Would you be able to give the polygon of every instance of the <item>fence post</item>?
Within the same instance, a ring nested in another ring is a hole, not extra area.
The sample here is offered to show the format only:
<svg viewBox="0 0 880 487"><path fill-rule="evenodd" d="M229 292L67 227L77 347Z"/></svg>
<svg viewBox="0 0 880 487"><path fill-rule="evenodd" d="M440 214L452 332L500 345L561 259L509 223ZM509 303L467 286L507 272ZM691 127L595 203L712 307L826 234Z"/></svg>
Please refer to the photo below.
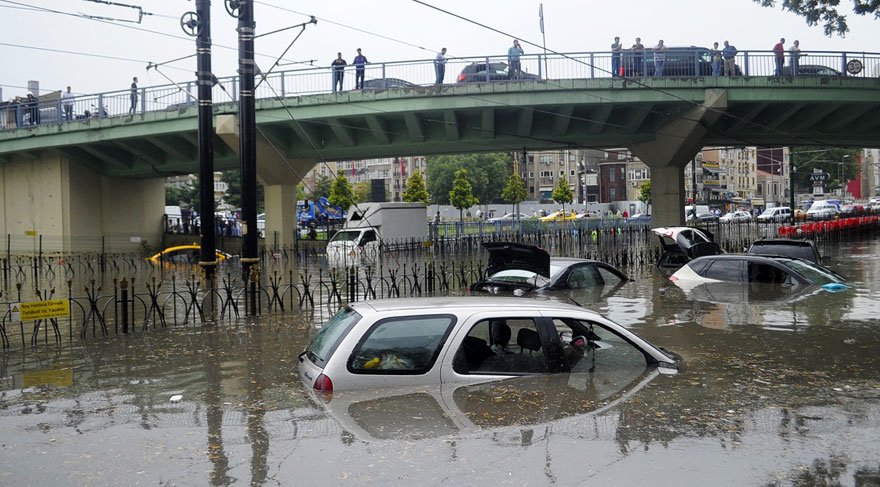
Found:
<svg viewBox="0 0 880 487"><path fill-rule="evenodd" d="M103 118L105 113L104 104L104 94L102 93L98 95L98 101L97 118Z"/></svg>
<svg viewBox="0 0 880 487"><path fill-rule="evenodd" d="M841 55L842 59L841 60L841 68L840 70L844 77L848 75L847 70L847 55L844 51Z"/></svg>
<svg viewBox="0 0 880 487"><path fill-rule="evenodd" d="M538 73L539 79L543 79L542 66L542 58L541 54L537 54L538 66Z"/></svg>
<svg viewBox="0 0 880 487"><path fill-rule="evenodd" d="M65 119L66 115L63 113L62 100L60 96L56 102L56 111L57 121L58 125L61 125Z"/></svg>
<svg viewBox="0 0 880 487"><path fill-rule="evenodd" d="M123 334L127 334L129 326L128 325L128 283L127 278L123 277L120 283L121 293L121 317Z"/></svg>
<svg viewBox="0 0 880 487"><path fill-rule="evenodd" d="M284 72L283 72L279 74L280 78L280 88L281 96L282 98L286 97L285 81L285 77Z"/></svg>
<svg viewBox="0 0 880 487"><path fill-rule="evenodd" d="M488 55L485 59L485 81L489 82L490 80L491 82L490 73L490 63Z"/></svg>
<svg viewBox="0 0 880 487"><path fill-rule="evenodd" d="M590 55L590 77L591 79L595 78L595 74L594 69L595 71L595 66L594 53L591 52L589 55Z"/></svg>
<svg viewBox="0 0 880 487"><path fill-rule="evenodd" d="M744 52L744 70L742 74L745 76L749 76L750 71L749 66L749 58L748 51Z"/></svg>
<svg viewBox="0 0 880 487"><path fill-rule="evenodd" d="M140 99L141 105L140 110L141 114L145 113L146 109L146 88L141 88Z"/></svg>

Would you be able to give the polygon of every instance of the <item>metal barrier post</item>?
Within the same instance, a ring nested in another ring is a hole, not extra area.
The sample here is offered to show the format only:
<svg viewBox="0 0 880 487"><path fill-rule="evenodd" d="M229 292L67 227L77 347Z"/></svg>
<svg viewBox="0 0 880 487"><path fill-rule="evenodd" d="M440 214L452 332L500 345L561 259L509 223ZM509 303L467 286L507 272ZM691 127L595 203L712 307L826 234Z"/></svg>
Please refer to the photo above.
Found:
<svg viewBox="0 0 880 487"><path fill-rule="evenodd" d="M103 118L105 113L104 104L104 94L102 93L98 95L98 112L96 116L99 118Z"/></svg>
<svg viewBox="0 0 880 487"><path fill-rule="evenodd" d="M590 79L595 78L595 69L594 54L590 52Z"/></svg>
<svg viewBox="0 0 880 487"><path fill-rule="evenodd" d="M748 51L744 52L744 69L742 75L747 76L749 76L750 71L749 66L749 58Z"/></svg>
<svg viewBox="0 0 880 487"><path fill-rule="evenodd" d="M127 278L123 277L120 283L121 293L121 312L122 330L123 334L127 334L129 330L128 315L128 283Z"/></svg>

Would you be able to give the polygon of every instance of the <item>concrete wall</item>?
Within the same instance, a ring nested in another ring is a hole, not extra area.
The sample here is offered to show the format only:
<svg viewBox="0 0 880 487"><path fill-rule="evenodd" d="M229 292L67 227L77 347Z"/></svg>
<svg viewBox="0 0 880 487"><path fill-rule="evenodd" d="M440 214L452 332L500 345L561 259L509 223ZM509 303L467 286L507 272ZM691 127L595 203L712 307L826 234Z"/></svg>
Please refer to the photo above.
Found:
<svg viewBox="0 0 880 487"><path fill-rule="evenodd" d="M0 233L11 238L11 253L31 253L41 247L44 252L72 252L101 250L102 245L107 252L124 252L138 250L142 240L158 246L162 232L162 216L164 209L164 178L140 179L106 178L81 164L45 150L39 159L16 158L0 167Z"/></svg>

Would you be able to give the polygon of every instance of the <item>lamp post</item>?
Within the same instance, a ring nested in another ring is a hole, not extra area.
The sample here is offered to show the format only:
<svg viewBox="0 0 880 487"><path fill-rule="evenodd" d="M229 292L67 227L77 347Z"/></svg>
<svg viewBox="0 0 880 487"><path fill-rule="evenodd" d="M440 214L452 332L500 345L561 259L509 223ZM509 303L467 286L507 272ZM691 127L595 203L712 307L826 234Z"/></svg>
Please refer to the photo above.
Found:
<svg viewBox="0 0 880 487"><path fill-rule="evenodd" d="M841 197L844 198L846 194L846 187L844 179L843 179L845 174L844 167L846 160L852 157L848 154L843 156L842 160L838 163L839 165L839 180L841 187Z"/></svg>

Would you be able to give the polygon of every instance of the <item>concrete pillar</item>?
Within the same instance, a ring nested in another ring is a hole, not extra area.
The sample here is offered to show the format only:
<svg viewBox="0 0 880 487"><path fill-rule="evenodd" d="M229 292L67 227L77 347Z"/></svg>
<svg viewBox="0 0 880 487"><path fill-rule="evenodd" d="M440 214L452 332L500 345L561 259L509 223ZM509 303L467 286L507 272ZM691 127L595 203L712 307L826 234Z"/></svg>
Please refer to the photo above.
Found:
<svg viewBox="0 0 880 487"><path fill-rule="evenodd" d="M667 122L657 131L655 140L632 145L628 148L651 169L653 218L653 226L678 226L684 224L684 206L685 184L683 180L684 168L703 147L703 138L710 128L721 116L727 107L727 91L718 89L710 89L705 92L704 104L696 106Z"/></svg>
<svg viewBox="0 0 880 487"><path fill-rule="evenodd" d="M295 214L296 210L296 185L269 185L264 187L266 219L265 244L267 248L273 248L277 246L290 246L294 244L296 231L297 231Z"/></svg>
<svg viewBox="0 0 880 487"><path fill-rule="evenodd" d="M156 247L160 243L164 208L164 179L128 179L103 177L90 169L57 153L44 150L38 159L18 158L1 166L0 197L0 233L12 235L17 244L12 251L27 252L32 250L22 239L43 236L43 251L75 252L100 250L103 236L107 251L129 252L138 250L143 240Z"/></svg>

